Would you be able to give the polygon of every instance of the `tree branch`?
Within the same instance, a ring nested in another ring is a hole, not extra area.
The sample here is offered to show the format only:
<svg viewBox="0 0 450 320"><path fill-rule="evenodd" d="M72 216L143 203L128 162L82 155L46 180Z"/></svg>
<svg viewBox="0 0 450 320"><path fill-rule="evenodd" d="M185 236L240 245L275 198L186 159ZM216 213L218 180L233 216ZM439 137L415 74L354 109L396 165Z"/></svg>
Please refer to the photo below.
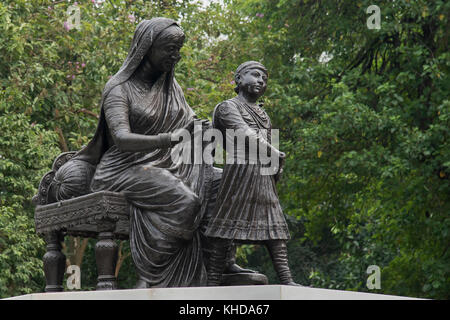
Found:
<svg viewBox="0 0 450 320"><path fill-rule="evenodd" d="M77 110L76 113L83 113L96 118L98 119L99 117L99 115L95 113L84 108Z"/></svg>
<svg viewBox="0 0 450 320"><path fill-rule="evenodd" d="M123 241L121 241L120 244L118 252L118 257L116 265L115 273L115 277L117 278L121 267L125 259L129 256L130 256L130 253L128 253L124 255L122 253L123 245Z"/></svg>
<svg viewBox="0 0 450 320"><path fill-rule="evenodd" d="M60 127L56 127L55 130L58 134L60 147L63 152L68 152L69 150L65 139L62 131Z"/></svg>
<svg viewBox="0 0 450 320"><path fill-rule="evenodd" d="M83 240L80 245L78 241L75 249L75 253L74 262L77 266L81 267L81 265L88 242L89 239L87 238L83 238Z"/></svg>

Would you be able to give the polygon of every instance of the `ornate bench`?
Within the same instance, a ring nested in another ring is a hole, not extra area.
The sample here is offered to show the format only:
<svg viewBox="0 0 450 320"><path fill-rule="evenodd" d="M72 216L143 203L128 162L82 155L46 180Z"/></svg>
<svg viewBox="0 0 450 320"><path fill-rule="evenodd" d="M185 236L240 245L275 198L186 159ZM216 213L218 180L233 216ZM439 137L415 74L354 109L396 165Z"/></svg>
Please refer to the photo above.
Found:
<svg viewBox="0 0 450 320"><path fill-rule="evenodd" d="M129 236L129 208L125 197L119 193L105 191L88 194L67 200L59 201L54 196L53 184L54 178L57 171L74 156L76 152L67 152L58 156L53 163L52 170L46 173L41 180L37 194L33 197L32 201L35 206L35 224L36 232L46 240L46 252L43 258L44 270L46 281L45 292L56 292L63 291L63 282L66 264L66 258L61 249L65 236L78 236L98 239L95 248L95 253L98 276L96 290L112 290L117 288L117 281L115 275L115 271L118 252L118 247L114 239L127 240ZM223 274L222 285L243 285L264 284L268 283L266 275L257 273L241 273L237 274ZM208 241L204 240L204 256L207 260ZM217 189L221 174L219 170L215 179ZM215 202L211 202L212 208Z"/></svg>
<svg viewBox="0 0 450 320"><path fill-rule="evenodd" d="M51 184L58 169L74 156L75 152L66 152L57 157L52 166L52 170L46 173L40 182L38 193L34 196L32 201L35 206L35 227L38 234L45 238L47 251L43 258L46 283L45 292L52 292L63 291L63 281L66 264L66 257L61 251L62 247L61 243L66 235L98 238L95 248L95 253L98 275L97 290L109 290L117 288L115 273L118 247L114 239L128 239L129 231L129 212L127 202L122 194L106 191L93 193L67 200L56 201L52 195Z"/></svg>

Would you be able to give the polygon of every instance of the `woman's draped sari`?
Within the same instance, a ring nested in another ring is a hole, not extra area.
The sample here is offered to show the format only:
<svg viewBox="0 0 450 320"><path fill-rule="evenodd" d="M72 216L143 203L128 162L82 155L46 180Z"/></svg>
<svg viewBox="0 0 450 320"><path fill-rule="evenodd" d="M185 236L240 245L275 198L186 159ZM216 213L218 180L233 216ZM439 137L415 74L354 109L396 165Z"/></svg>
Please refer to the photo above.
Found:
<svg viewBox="0 0 450 320"><path fill-rule="evenodd" d="M144 20L137 27L130 51L120 70L109 80L104 89L101 104L101 115L95 136L87 146L77 154L76 158L87 161L97 166L91 186L92 191L106 190L124 193L130 205L130 245L133 260L140 278L153 287L199 286L206 283L206 272L203 264L198 227L207 207L207 194L212 182L212 166L204 164L185 164L172 162L171 149L158 149L148 152L122 152L114 145L105 115L105 108L114 108L114 112L128 111L131 131L138 134L153 135L171 132L188 124L194 118L194 113L185 100L183 92L173 76L173 70L160 76L150 89L146 91L139 87L133 75L158 35L165 29L176 24L172 19L156 18L151 20Z"/></svg>

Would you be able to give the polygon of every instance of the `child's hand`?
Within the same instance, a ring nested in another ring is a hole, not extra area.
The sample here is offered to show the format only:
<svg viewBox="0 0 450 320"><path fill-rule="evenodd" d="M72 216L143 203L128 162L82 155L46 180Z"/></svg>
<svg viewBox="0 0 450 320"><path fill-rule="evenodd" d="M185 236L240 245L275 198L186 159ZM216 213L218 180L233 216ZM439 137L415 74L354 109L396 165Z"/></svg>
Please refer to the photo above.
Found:
<svg viewBox="0 0 450 320"><path fill-rule="evenodd" d="M275 178L275 182L278 182L280 179L283 172L283 168L285 163L286 155L284 152L280 152L279 155L279 164L278 171L275 175L274 180Z"/></svg>

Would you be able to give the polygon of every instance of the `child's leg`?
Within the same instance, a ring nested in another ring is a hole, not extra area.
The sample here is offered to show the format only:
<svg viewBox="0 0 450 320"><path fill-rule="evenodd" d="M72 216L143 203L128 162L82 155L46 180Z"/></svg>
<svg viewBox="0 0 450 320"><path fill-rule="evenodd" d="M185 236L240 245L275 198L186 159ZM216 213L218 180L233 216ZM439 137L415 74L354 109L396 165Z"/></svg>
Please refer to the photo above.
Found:
<svg viewBox="0 0 450 320"><path fill-rule="evenodd" d="M275 270L280 280L281 284L288 285L292 285L299 286L299 284L295 283L292 277L290 269L288 265L288 259L286 241L282 240L269 240L265 242L265 243L271 257L273 264Z"/></svg>

